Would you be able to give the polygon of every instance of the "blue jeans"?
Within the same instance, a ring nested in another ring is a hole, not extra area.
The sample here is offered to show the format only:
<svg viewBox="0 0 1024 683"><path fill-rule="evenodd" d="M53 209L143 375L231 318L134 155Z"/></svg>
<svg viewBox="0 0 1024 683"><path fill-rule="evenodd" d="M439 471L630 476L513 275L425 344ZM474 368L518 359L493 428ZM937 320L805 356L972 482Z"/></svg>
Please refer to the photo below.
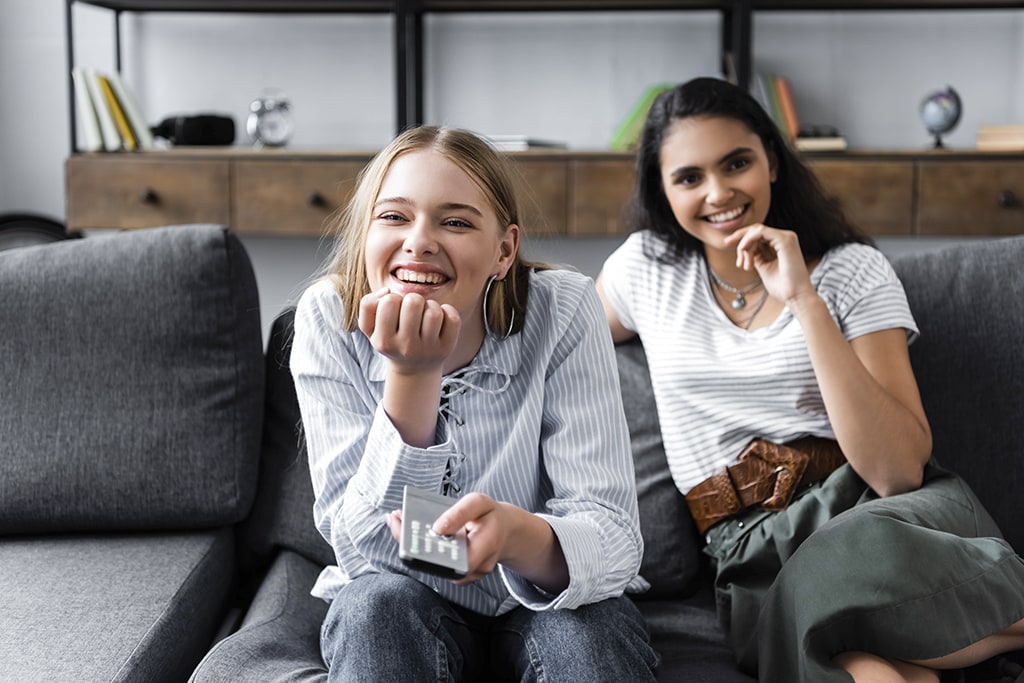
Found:
<svg viewBox="0 0 1024 683"><path fill-rule="evenodd" d="M361 577L346 585L332 602L321 630L321 650L329 671L329 681L405 683L491 680L608 683L653 681L659 657L651 647L643 618L631 600L624 596L569 610L552 610L537 612L521 607L498 617L483 616L448 602L423 583L400 574L374 574Z"/></svg>

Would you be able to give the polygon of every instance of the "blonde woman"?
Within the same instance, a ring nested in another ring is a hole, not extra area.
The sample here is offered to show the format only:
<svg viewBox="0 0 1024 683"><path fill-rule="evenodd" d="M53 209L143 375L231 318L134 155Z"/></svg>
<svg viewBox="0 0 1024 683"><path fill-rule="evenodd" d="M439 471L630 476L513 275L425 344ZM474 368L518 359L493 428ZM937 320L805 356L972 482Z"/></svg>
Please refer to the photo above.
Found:
<svg viewBox="0 0 1024 683"><path fill-rule="evenodd" d="M642 619L623 591L644 586L637 576L642 549L627 428L623 417L611 337L591 280L571 272L538 267L521 258L519 214L508 162L477 135L456 129L419 127L401 134L369 163L338 226L338 245L327 276L306 290L298 305L291 362L309 451L317 527L334 548L338 564L325 568L312 592L332 603L321 632L321 648L332 681L470 681L493 675L523 680L650 681L656 661ZM411 569L400 562L397 541L405 485L449 496L453 505L432 526L439 535L466 533L469 572L454 581Z"/></svg>

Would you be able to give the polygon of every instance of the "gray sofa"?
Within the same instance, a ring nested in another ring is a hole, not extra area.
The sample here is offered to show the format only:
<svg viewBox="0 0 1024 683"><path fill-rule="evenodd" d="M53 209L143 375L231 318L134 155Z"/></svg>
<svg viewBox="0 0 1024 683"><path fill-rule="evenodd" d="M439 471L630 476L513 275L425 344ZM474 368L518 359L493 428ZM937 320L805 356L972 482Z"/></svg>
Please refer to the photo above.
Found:
<svg viewBox="0 0 1024 683"><path fill-rule="evenodd" d="M264 353L256 285L247 256L234 234L213 226L181 226L105 236L0 253L0 370L0 649L0 681L325 681L317 634L327 606L308 594L315 577L333 555L311 524L312 493L299 431L299 416L288 366L291 310L276 318ZM1024 547L1024 530L1018 500L1024 469L1018 446L1024 433L1024 365L1018 359L1024 323L1014 314L1024 293L1023 236L901 258L896 262L923 334L911 353L935 436L935 456L967 477L1016 547ZM635 342L617 347L620 375L633 443L646 551L642 571L653 584L650 593L636 597L664 660L659 681L753 681L737 671L716 621L707 567L684 503L668 477L642 347Z"/></svg>
<svg viewBox="0 0 1024 683"><path fill-rule="evenodd" d="M186 679L216 636L231 601L237 574L235 528L250 512L256 488L264 393L263 350L255 276L240 242L220 228L159 229L0 251L0 681L180 681Z"/></svg>

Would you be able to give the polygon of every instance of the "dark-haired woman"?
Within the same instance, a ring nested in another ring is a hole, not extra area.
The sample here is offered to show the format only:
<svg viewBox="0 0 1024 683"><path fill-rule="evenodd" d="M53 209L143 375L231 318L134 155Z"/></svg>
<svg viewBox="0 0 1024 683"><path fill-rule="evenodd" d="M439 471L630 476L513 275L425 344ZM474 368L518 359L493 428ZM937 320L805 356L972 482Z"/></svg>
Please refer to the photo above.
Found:
<svg viewBox="0 0 1024 683"><path fill-rule="evenodd" d="M773 683L797 681L939 681L937 670L959 668L1024 645L1024 565L963 481L930 462L931 434L906 349L918 333L902 287L886 258L845 220L754 98L722 80L702 78L685 83L661 95L648 115L638 153L633 215L636 231L607 261L597 283L616 342L639 334L648 356L670 469L690 508L715 566L719 614L743 669Z"/></svg>

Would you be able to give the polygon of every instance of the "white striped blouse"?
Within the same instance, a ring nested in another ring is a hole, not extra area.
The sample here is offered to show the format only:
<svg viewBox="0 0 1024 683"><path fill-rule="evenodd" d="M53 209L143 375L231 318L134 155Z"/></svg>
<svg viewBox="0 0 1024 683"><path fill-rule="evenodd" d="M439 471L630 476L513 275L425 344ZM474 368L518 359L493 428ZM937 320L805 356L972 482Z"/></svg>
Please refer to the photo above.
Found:
<svg viewBox="0 0 1024 683"><path fill-rule="evenodd" d="M644 255L643 240L650 240L655 250L664 250L660 237L646 231L632 234L607 260L602 271L602 288L623 326L638 333L647 354L668 462L676 485L683 493L736 459L743 447L756 436L783 443L808 435L834 438L806 347L802 328L786 308L770 326L747 331L731 323L715 302L704 255L691 251L672 263L662 263ZM918 333L901 283L882 252L863 244L847 244L830 250L813 270L810 278L847 340L884 329L905 327L909 344Z"/></svg>
<svg viewBox="0 0 1024 683"><path fill-rule="evenodd" d="M341 300L329 282L317 282L303 294L297 307L291 365L301 410L315 496L314 516L318 529L334 548L338 564L324 569L312 593L329 601L347 581L370 572L407 573L434 587L445 598L482 614L499 615L521 604L533 609L571 608L647 587L637 575L644 546L639 527L634 473L610 334L592 280L571 271L533 272L523 332L501 340L488 335L473 362L443 379L436 445L418 449L404 443L380 405L387 362L360 331L343 331ZM478 491L541 515L555 532L569 567L570 584L560 595L547 594L503 566L472 585L461 586L406 568L398 558L398 547L385 524L386 513L400 508L405 484L454 496Z"/></svg>

